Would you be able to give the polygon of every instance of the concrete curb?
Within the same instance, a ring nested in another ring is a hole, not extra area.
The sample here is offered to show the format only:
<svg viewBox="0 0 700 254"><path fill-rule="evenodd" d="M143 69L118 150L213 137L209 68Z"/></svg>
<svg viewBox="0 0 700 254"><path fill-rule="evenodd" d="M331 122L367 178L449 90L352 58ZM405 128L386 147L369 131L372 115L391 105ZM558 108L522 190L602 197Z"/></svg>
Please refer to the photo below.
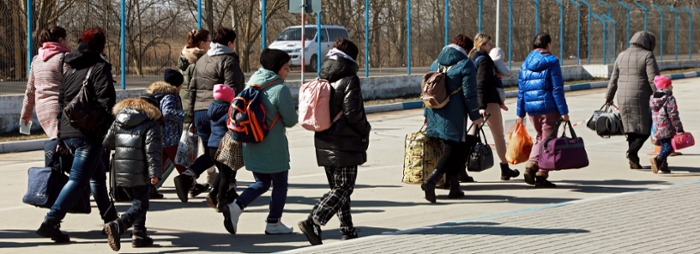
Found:
<svg viewBox="0 0 700 254"><path fill-rule="evenodd" d="M0 153L21 152L27 151L44 150L44 143L49 139L40 139L35 140L0 143ZM422 101L414 101L397 103L371 106L366 106L365 110L367 114L416 109L423 107ZM608 81L601 81L599 82L576 84L565 86L565 91L579 91L593 89L604 88L608 86ZM700 76L700 72L690 72L686 73L666 75L666 76L673 80L688 78L698 77ZM506 92L506 98L512 98L517 97L517 91Z"/></svg>

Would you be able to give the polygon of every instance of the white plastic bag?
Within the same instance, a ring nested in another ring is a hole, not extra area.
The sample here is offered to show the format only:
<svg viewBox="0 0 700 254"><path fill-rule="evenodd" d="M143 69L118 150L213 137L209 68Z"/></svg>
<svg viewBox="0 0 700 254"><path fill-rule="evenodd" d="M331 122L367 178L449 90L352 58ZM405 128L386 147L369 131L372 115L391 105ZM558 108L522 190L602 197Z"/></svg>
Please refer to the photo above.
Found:
<svg viewBox="0 0 700 254"><path fill-rule="evenodd" d="M177 152L175 159L175 164L180 165L186 167L192 165L198 154L198 136L195 131L192 123L187 130L183 132L180 140Z"/></svg>

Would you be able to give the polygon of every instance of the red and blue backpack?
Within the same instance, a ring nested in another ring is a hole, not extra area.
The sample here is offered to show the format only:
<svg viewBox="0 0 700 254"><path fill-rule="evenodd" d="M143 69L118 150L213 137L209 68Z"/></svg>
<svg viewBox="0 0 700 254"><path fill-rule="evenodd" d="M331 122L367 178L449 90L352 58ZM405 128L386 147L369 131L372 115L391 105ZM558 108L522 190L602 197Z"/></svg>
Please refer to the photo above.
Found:
<svg viewBox="0 0 700 254"><path fill-rule="evenodd" d="M260 143L267 135L269 131L276 123L280 116L279 113L270 125L267 124L266 111L262 104L263 90L277 82L273 81L262 87L257 84L252 85L244 90L236 96L230 106L228 114L229 118L227 122L227 127L233 134L233 139L242 143Z"/></svg>

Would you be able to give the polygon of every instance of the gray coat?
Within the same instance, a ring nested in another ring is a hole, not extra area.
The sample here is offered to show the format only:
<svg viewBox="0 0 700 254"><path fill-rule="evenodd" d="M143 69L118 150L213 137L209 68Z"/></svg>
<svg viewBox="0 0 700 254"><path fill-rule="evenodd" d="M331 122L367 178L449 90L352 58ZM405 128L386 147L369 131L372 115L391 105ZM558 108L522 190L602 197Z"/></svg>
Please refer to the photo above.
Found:
<svg viewBox="0 0 700 254"><path fill-rule="evenodd" d="M150 185L150 178L161 178L162 148L161 112L159 108L140 98L128 98L116 104L112 110L116 118L102 144L107 148L115 151L111 170L115 170L117 186L124 187L134 187Z"/></svg>
<svg viewBox="0 0 700 254"><path fill-rule="evenodd" d="M617 92L617 101L620 111L625 134L626 133L632 133L644 135L649 135L652 122L652 118L649 105L649 99L656 89L653 81L655 76L659 75L659 69L654 56L653 52L655 45L655 36L648 32L640 31L633 36L630 41L631 46L626 50L620 53L614 65L606 96L606 101L612 101Z"/></svg>

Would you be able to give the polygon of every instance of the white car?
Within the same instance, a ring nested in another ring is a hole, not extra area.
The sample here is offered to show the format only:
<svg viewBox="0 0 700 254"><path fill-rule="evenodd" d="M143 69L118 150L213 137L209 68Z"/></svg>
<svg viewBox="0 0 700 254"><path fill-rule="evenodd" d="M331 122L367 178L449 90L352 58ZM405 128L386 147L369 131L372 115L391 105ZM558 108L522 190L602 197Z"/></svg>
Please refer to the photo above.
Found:
<svg viewBox="0 0 700 254"><path fill-rule="evenodd" d="M320 45L321 51L321 58L318 57L318 53L317 32L316 34L317 27L314 25L307 25L305 28L305 35L306 39L305 44L305 58L304 64L307 66L306 71L315 72L317 67L318 61L322 60L327 53L333 46L336 40L340 38L350 38L346 28L341 26L321 25L321 41ZM295 66L301 66L301 30L302 26L293 26L285 29L268 48L282 50L288 53L292 57L290 65Z"/></svg>

